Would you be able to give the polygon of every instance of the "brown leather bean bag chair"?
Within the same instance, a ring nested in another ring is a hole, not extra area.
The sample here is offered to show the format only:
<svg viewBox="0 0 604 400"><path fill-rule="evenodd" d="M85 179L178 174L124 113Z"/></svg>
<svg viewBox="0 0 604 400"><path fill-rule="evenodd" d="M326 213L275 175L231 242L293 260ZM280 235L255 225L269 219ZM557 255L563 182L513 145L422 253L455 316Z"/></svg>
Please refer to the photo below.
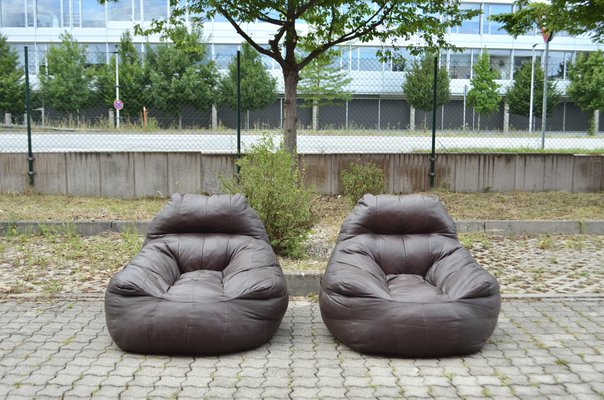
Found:
<svg viewBox="0 0 604 400"><path fill-rule="evenodd" d="M365 195L342 225L338 239L322 281L320 293L320 308L323 320L333 335L350 347L360 352L408 357L437 357L470 354L480 350L495 328L500 308L499 286L495 278L478 265L468 251L458 242L454 223L437 197L420 195L398 196L381 196Z"/></svg>
<svg viewBox="0 0 604 400"><path fill-rule="evenodd" d="M119 347L126 351L138 353L204 355L228 353L254 348L267 342L277 330L288 305L288 296L284 276L271 247L263 224L242 195L228 196L175 195L149 225L145 241L141 250L124 269L115 274L108 285L105 300L106 321L110 335Z"/></svg>

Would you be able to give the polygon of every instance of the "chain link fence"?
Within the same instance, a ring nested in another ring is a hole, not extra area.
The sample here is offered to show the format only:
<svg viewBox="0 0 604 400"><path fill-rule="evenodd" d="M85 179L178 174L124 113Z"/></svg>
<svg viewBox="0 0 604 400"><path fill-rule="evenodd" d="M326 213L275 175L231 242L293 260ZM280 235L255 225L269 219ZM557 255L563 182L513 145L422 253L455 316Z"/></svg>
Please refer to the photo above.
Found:
<svg viewBox="0 0 604 400"><path fill-rule="evenodd" d="M472 86L473 64L447 55L440 60L449 78L449 97L445 103L438 106L434 123L431 110L412 106L405 95L403 85L410 71L411 62L380 62L374 57L341 58L332 65L345 72L344 96L333 104L319 105L300 99L298 106L298 149L300 153L388 153L427 152L431 150L433 127L435 132L437 152L453 152L534 151L542 148L554 150L599 151L604 150L604 138L601 133L590 137L586 133L591 115L581 110L563 94L568 81L562 76L551 76L562 95L547 122L543 135L540 118L534 118L531 126L528 116L512 113L503 99L518 67L503 59L492 58L492 66L499 71L499 91L503 100L492 113L479 115L467 99ZM191 151L213 153L234 153L237 148L237 111L219 102L218 81L229 74L234 54L209 53L205 62L213 62L217 75L215 86L209 89L211 101L201 104L195 96L177 96L179 90L184 93L200 87L182 84L170 98L160 101L161 95L148 96L155 88L150 82L142 82L135 92L134 68L121 63L115 69L114 54L101 47L85 47L83 65L68 64L51 65L48 48L37 47L27 49L30 89L32 146L34 152L77 151ZM284 113L283 82L279 68L269 59L262 58L265 69L277 81L274 101L258 109L242 110L240 120L243 150L266 132L279 134L283 128ZM27 152L26 117L18 113L4 112L0 133L0 152ZM61 76L64 81L52 90L48 90L49 77ZM25 47L15 45L22 66L25 59ZM176 70L163 75L176 77L184 74ZM116 94L115 76L120 82ZM112 103L118 96L123 104ZM104 92L99 89L104 81Z"/></svg>

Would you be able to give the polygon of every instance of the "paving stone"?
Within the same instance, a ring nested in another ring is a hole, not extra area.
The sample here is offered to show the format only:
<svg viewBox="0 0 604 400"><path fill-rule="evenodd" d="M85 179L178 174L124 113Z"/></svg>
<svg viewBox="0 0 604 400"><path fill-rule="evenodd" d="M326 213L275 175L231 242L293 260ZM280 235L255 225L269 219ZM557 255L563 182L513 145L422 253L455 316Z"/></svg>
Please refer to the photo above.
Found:
<svg viewBox="0 0 604 400"><path fill-rule="evenodd" d="M496 399L519 398L588 398L604 390L600 383L604 368L597 344L604 333L604 299L548 299L537 301L511 300L504 301L498 326L482 352L466 357L413 360L362 355L334 340L324 326L316 303L292 301L278 334L270 343L250 352L216 357L185 357L143 356L124 353L112 344L102 320L102 302L72 302L77 311L65 309L64 303L35 305L37 312L14 312L0 302L0 391L0 398L13 392L22 398L26 389L34 393L36 398L87 397L88 390L102 398L114 398L120 394L126 398L164 398L177 395L181 398L310 398L400 398L402 392L406 398L480 398L487 394ZM85 344L82 348L64 345L63 341L74 335L78 338L70 343ZM88 343L77 335L78 331L96 335ZM56 324L56 309L70 314ZM18 331L29 325L36 326L25 335ZM538 343L547 343L549 347L541 348ZM18 321L5 324L6 318ZM32 320L47 322L31 324ZM4 326L10 327L8 336Z"/></svg>
<svg viewBox="0 0 604 400"><path fill-rule="evenodd" d="M65 393L65 398L75 398L73 397L82 398L90 398L94 392L98 389L98 386L92 386L80 384L75 384L72 389Z"/></svg>
<svg viewBox="0 0 604 400"><path fill-rule="evenodd" d="M154 388L148 392L147 396L150 398L158 398L167 399L176 398L178 393L180 392L180 388L170 387L156 387Z"/></svg>
<svg viewBox="0 0 604 400"><path fill-rule="evenodd" d="M248 399L252 400L261 399L264 388L262 387L254 387L256 388L248 387L238 387L236 391L233 396L234 399Z"/></svg>
<svg viewBox="0 0 604 400"><path fill-rule="evenodd" d="M109 375L101 384L101 386L113 386L120 387L125 386L134 379L132 376L117 376Z"/></svg>

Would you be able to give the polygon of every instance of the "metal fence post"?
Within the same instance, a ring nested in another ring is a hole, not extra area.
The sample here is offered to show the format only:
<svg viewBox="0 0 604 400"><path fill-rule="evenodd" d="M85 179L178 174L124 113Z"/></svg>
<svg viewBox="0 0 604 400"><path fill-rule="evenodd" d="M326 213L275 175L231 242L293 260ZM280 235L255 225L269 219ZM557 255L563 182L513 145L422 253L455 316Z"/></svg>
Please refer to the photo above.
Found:
<svg viewBox="0 0 604 400"><path fill-rule="evenodd" d="M32 149L31 124L31 115L30 92L29 77L28 46L24 46L24 51L25 75L25 92L26 114L26 120L28 140L28 171L29 183L33 188L34 182L34 161Z"/></svg>
<svg viewBox="0 0 604 400"><path fill-rule="evenodd" d="M435 163L436 157L435 153L436 133L436 119L437 97L437 88L438 66L438 56L434 56L434 61L433 88L433 95L432 118L432 142L431 146L430 167L429 177L430 187L432 189L434 188L435 180Z"/></svg>
<svg viewBox="0 0 604 400"><path fill-rule="evenodd" d="M240 83L241 79L240 62L240 50L238 47L237 54L237 65L236 63L237 71L237 80L236 84L237 94L237 158L239 158L241 154L241 102ZM240 168L239 164L237 164L237 174L239 177Z"/></svg>

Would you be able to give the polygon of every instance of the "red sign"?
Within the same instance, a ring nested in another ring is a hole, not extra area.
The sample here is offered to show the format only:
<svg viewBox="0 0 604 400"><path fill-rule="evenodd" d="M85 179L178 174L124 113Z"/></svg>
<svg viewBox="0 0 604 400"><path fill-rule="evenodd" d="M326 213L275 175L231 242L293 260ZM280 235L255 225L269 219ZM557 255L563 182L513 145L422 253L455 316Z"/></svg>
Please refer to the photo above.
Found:
<svg viewBox="0 0 604 400"><path fill-rule="evenodd" d="M551 41L553 38L553 32L548 32L544 29L543 25L541 28L542 36L545 44L546 43L551 42Z"/></svg>
<svg viewBox="0 0 604 400"><path fill-rule="evenodd" d="M118 110L122 110L124 105L124 104L121 100L117 99L119 100L115 100L113 104L115 109Z"/></svg>

